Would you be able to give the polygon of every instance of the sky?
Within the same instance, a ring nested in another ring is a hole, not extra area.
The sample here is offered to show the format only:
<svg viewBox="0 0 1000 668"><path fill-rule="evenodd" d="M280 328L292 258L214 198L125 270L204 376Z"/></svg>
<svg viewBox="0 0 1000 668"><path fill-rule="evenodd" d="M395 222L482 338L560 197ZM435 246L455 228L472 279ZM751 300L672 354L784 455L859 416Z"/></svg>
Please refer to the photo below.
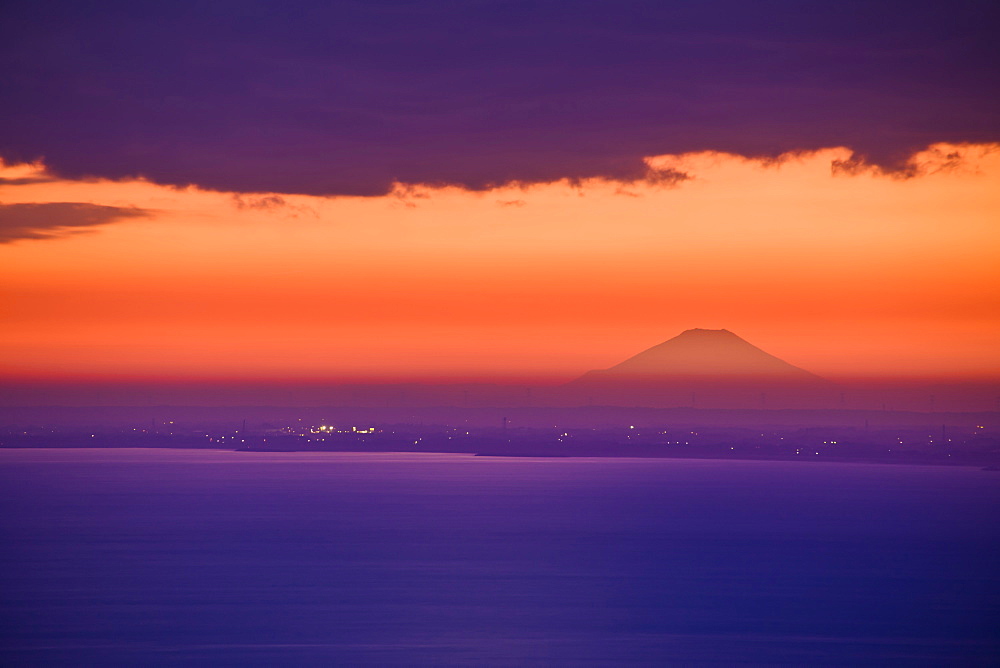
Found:
<svg viewBox="0 0 1000 668"><path fill-rule="evenodd" d="M1000 119L996 6L987 2L884 3L442 2L236 3L22 3L7 9L0 30L0 241L0 381L265 379L340 382L458 381L559 382L615 363L690 328L726 328L784 360L829 378L1000 379Z"/></svg>

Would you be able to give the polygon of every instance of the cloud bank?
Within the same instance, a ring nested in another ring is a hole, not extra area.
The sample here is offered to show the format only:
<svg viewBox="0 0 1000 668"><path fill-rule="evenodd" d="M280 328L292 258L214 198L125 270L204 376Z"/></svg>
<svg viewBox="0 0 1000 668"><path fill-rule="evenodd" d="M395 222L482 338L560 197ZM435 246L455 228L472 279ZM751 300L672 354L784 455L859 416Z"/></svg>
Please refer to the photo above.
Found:
<svg viewBox="0 0 1000 668"><path fill-rule="evenodd" d="M628 180L645 176L644 156L713 150L753 157L842 145L856 152L851 162L899 171L912 151L937 142L1000 142L1000 112L995 64L1000 61L1000 4L968 0L857 2L701 2L563 0L535 3L502 1L338 2L269 3L213 2L76 3L41 0L7 6L0 30L0 59L5 101L0 117L0 156L13 163L41 159L64 178L145 176L155 182L235 192L271 192L325 195L377 195L393 191L394 183L452 184L482 190L493 184L547 182L598 177Z"/></svg>

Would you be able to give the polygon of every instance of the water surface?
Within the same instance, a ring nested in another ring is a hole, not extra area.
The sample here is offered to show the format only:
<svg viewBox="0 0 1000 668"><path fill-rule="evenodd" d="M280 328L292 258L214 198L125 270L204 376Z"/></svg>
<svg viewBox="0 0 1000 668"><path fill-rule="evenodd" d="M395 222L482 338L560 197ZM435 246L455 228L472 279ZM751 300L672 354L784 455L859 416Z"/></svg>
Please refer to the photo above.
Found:
<svg viewBox="0 0 1000 668"><path fill-rule="evenodd" d="M824 463L691 460L521 459L426 454L258 453L213 450L0 450L0 510L2 514L0 661L5 665L736 665L995 665L1000 658L999 473L967 468Z"/></svg>

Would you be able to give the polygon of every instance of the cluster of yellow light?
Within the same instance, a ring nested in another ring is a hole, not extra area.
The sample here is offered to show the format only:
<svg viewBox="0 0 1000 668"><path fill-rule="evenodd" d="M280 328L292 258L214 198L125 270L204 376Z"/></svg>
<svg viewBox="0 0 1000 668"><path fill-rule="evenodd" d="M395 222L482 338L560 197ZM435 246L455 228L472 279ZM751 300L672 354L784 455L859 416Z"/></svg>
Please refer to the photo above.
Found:
<svg viewBox="0 0 1000 668"><path fill-rule="evenodd" d="M345 429L341 430L336 429L334 426L324 425L310 428L310 433L319 434L348 433L354 433L365 434L376 433L376 428L373 426L365 428L359 428L355 426L350 427L350 430Z"/></svg>

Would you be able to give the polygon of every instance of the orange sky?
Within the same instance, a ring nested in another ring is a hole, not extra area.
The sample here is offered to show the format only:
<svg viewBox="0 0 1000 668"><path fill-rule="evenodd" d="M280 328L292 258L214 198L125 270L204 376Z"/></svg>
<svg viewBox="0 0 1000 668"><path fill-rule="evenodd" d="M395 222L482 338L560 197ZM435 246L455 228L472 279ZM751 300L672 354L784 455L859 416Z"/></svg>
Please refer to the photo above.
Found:
<svg viewBox="0 0 1000 668"><path fill-rule="evenodd" d="M869 168L835 169L851 152L837 148L766 162L710 153L649 158L650 167L685 172L690 178L677 183L559 182L472 192L456 188L401 186L389 197L365 198L226 193L164 187L145 182L43 180L43 165L9 165L0 170L0 203L78 202L145 209L149 214L47 239L22 239L0 245L3 326L0 330L0 374L7 378L247 378L358 380L560 380L603 368L691 327L727 328L776 356L826 377L1000 377L1000 146L938 145L913 157L913 177L887 176Z"/></svg>

